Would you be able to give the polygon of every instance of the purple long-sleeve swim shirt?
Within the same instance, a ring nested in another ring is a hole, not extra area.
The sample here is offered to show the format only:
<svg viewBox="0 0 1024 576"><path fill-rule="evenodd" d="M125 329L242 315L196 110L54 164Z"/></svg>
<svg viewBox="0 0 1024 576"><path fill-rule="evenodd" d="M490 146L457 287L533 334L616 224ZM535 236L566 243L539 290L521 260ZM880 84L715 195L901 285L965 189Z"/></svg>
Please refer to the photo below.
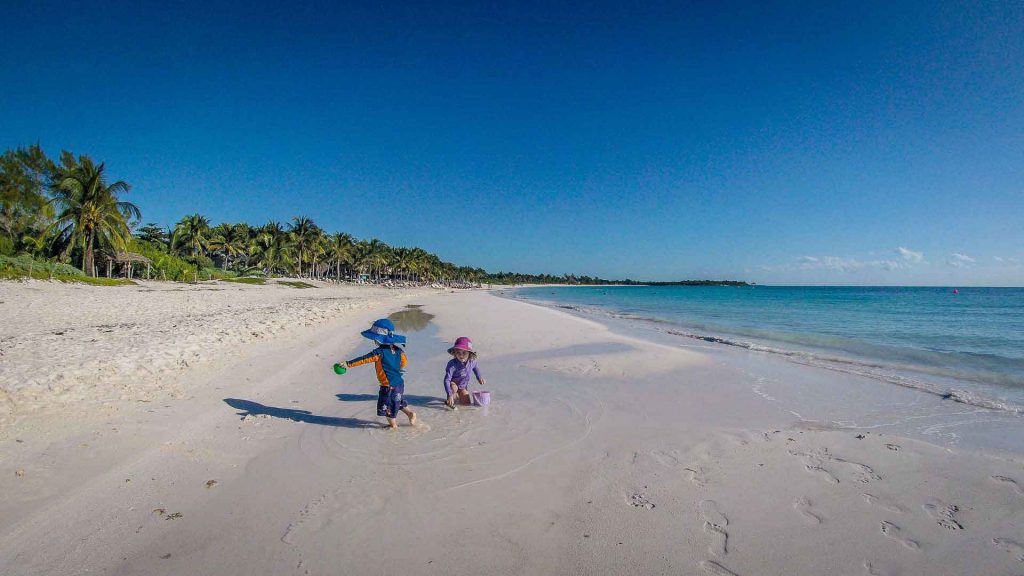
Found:
<svg viewBox="0 0 1024 576"><path fill-rule="evenodd" d="M460 389L465 389L470 382L470 373L475 374L478 383L482 380L482 376L475 359L469 359L465 364L454 358L447 363L444 381L445 390L448 396L453 395L452 382Z"/></svg>

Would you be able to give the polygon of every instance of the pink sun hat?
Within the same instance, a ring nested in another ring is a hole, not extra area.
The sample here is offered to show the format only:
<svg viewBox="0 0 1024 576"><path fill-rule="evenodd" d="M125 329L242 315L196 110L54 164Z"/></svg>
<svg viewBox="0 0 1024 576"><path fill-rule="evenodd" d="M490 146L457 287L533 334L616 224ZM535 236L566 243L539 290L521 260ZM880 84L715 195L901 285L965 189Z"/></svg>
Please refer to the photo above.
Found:
<svg viewBox="0 0 1024 576"><path fill-rule="evenodd" d="M456 338L454 345L446 351L450 354L454 354L454 350L462 350L470 353L471 357L476 358L476 353L473 348L472 341L466 336Z"/></svg>

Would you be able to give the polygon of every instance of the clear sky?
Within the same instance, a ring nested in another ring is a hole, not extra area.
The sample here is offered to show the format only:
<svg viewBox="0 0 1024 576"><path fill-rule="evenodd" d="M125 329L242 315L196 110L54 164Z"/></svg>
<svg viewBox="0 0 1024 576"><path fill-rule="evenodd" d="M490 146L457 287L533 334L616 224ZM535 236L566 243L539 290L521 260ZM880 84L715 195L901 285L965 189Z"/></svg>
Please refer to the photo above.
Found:
<svg viewBox="0 0 1024 576"><path fill-rule="evenodd" d="M0 23L0 149L39 143L54 157L62 148L106 162L110 177L127 181L146 221L168 225L196 211L216 222L265 223L309 215L325 230L427 249L447 260L484 269L658 280L722 278L779 284L871 284L1024 285L1024 2L683 2L350 2L63 2L6 0Z"/></svg>

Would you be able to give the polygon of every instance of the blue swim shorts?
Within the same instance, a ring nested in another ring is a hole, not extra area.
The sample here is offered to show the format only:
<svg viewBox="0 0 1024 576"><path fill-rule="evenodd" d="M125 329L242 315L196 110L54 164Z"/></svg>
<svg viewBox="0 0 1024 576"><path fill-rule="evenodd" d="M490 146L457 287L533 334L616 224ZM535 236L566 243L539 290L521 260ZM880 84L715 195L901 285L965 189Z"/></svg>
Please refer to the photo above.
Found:
<svg viewBox="0 0 1024 576"><path fill-rule="evenodd" d="M398 413L401 409L406 408L408 405L404 397L404 389L398 389L395 387L385 387L383 386L379 388L377 407L377 415L392 418L396 418Z"/></svg>

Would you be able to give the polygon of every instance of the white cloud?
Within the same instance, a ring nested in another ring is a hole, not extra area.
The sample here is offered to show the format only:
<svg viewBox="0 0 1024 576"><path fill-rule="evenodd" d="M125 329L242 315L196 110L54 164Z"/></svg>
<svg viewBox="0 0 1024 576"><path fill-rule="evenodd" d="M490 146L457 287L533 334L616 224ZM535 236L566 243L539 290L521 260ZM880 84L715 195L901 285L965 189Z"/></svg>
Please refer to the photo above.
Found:
<svg viewBox="0 0 1024 576"><path fill-rule="evenodd" d="M923 262L923 252L915 252L911 250L904 247L899 247L895 250L901 256L903 260L913 264L919 263Z"/></svg>
<svg viewBox="0 0 1024 576"><path fill-rule="evenodd" d="M967 255L956 253L952 253L948 261L949 265L954 267L959 268L967 267L976 262L975 259Z"/></svg>
<svg viewBox="0 0 1024 576"><path fill-rule="evenodd" d="M900 267L900 263L893 260L882 260L862 261L855 258L847 258L835 256L826 256L820 257L808 256L798 257L798 268L802 270L828 270L840 272L849 272L869 268L875 268L887 270L894 270Z"/></svg>
<svg viewBox="0 0 1024 576"><path fill-rule="evenodd" d="M994 256L993 259L997 262L1001 263L1005 261L1004 260L1003 258L998 256Z"/></svg>
<svg viewBox="0 0 1024 576"><path fill-rule="evenodd" d="M855 259L850 259L832 256L817 257L811 256L804 256L798 259L799 263L799 268L805 270L818 270L822 269L838 271L847 271L860 268L864 265Z"/></svg>
<svg viewBox="0 0 1024 576"><path fill-rule="evenodd" d="M822 259L823 266L828 269L844 272L861 268L865 265L853 258L846 258L831 256L827 256Z"/></svg>

